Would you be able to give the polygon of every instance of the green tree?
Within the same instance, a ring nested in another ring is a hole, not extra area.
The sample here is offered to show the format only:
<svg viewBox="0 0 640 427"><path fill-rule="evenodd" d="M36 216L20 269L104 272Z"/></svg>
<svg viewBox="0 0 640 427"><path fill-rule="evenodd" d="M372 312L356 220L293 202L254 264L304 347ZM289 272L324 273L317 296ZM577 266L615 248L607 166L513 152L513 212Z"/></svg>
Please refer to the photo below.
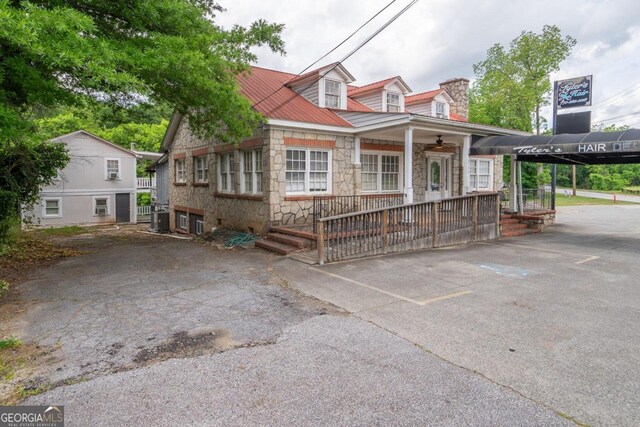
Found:
<svg viewBox="0 0 640 427"><path fill-rule="evenodd" d="M476 79L470 91L470 121L526 131L534 129L539 135L543 121L540 116L540 108L548 104L551 91L550 73L558 71L560 64L570 53L576 42L571 36L563 37L560 29L556 26L545 25L540 34L529 31L524 31L510 43L509 50L500 44L496 44L488 50L486 59L474 65Z"/></svg>
<svg viewBox="0 0 640 427"><path fill-rule="evenodd" d="M85 0L46 0L20 1L0 0L0 140L0 159L3 194L12 193L2 199L10 204L8 211L14 211L54 177L62 157L38 155L47 152L60 153L60 147L47 143L37 131L33 120L52 108L79 105L87 96L111 105L130 106L144 101L159 105L166 105L182 114L193 131L205 137L214 137L233 142L250 134L261 119L248 100L240 94L235 76L248 70L248 63L256 59L250 48L266 44L275 52L284 53L280 34L284 26L259 20L247 28L237 26L226 30L214 24L213 19L222 10L213 0L137 0L121 1ZM33 171L39 178L25 181L14 176L18 171L12 159L18 151L34 157L20 159L21 164L39 165ZM73 117L58 121L61 130Z"/></svg>

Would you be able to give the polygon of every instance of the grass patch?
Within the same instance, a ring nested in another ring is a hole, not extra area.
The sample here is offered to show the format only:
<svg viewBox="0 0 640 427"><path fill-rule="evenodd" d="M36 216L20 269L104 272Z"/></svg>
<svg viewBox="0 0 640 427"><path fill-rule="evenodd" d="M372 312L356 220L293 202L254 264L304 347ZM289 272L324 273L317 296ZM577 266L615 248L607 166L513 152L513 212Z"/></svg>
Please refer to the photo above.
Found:
<svg viewBox="0 0 640 427"><path fill-rule="evenodd" d="M593 205L614 205L613 198L611 199L607 199L593 198L581 196L568 196L561 194L556 194L556 206L570 206ZM637 203L621 201L617 201L615 205L633 205Z"/></svg>
<svg viewBox="0 0 640 427"><path fill-rule="evenodd" d="M10 287L9 283L5 280L0 280L0 299L9 291Z"/></svg>
<svg viewBox="0 0 640 427"><path fill-rule="evenodd" d="M51 228L44 228L35 230L34 233L44 236L73 236L86 233L89 231L87 227L75 226L63 226L65 227Z"/></svg>
<svg viewBox="0 0 640 427"><path fill-rule="evenodd" d="M22 345L22 341L18 338L14 336L11 336L0 339L0 351L2 350L18 348Z"/></svg>

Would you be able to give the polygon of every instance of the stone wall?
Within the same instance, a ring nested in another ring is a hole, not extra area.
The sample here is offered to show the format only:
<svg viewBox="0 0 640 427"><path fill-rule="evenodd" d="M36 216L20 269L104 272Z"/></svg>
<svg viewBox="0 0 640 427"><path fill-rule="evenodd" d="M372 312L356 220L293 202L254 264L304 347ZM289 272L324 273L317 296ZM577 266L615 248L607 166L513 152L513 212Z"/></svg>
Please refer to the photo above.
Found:
<svg viewBox="0 0 640 427"><path fill-rule="evenodd" d="M441 83L440 82L440 87L446 90L453 99L453 102L450 106L450 112L454 113L466 119L468 118L468 98L469 80L464 78L454 78Z"/></svg>
<svg viewBox="0 0 640 427"><path fill-rule="evenodd" d="M197 137L189 131L188 127L184 121L179 127L170 150L169 167L169 177L170 225L172 230L176 229L175 211L178 210L193 214L203 215L205 224L205 232L210 231L214 228L228 228L259 233L266 233L269 225L269 212L268 193L258 196L250 196L241 194L240 181L241 175L240 170L241 154L243 150L243 143L236 147L223 144L215 140L204 140ZM222 148L234 152L234 182L235 194L223 194L217 193L217 168L219 153L215 152ZM193 159L194 155L208 155L208 184L194 183ZM175 183L175 159L184 156L185 160L186 174L186 184ZM267 176L267 154L268 150L263 151L263 174ZM262 131L258 130L250 140L254 142L251 149L255 149L255 139L262 139ZM268 142L268 137L262 143L263 148Z"/></svg>
<svg viewBox="0 0 640 427"><path fill-rule="evenodd" d="M354 137L312 132L300 132L288 130L272 129L270 133L270 146L268 182L268 197L270 201L270 221L275 225L311 224L312 220L312 213L313 195L287 195L286 188L286 148L308 148L331 149L331 160L332 178L330 194L337 195L355 195L356 181L354 177Z"/></svg>

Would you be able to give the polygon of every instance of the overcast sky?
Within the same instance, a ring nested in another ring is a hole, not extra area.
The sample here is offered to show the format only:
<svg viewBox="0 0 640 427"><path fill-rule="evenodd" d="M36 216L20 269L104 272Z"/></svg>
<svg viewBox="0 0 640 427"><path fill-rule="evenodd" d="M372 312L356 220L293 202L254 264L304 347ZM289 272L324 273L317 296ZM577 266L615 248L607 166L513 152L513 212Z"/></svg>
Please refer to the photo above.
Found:
<svg viewBox="0 0 640 427"><path fill-rule="evenodd" d="M605 124L626 124L640 128L640 1L636 0L536 0L481 0L473 1L451 0L420 0L417 4L343 64L357 78L354 84L362 85L396 75L401 75L415 93L436 88L439 82L455 77L473 78L473 64L486 58L486 51L495 43L506 45L524 30L540 33L544 24L558 25L564 34L576 38L577 43L570 57L561 64L561 70L551 78L561 79L594 74L594 101L592 123L623 115L627 116L606 121ZM315 61L336 45L390 1L385 0L219 0L226 11L216 17L216 23L228 29L235 24L246 26L259 18L286 25L283 35L288 55L281 56L264 49L257 49L259 66L297 73ZM394 4L347 43L319 65L323 65L340 59L411 1L397 0Z"/></svg>

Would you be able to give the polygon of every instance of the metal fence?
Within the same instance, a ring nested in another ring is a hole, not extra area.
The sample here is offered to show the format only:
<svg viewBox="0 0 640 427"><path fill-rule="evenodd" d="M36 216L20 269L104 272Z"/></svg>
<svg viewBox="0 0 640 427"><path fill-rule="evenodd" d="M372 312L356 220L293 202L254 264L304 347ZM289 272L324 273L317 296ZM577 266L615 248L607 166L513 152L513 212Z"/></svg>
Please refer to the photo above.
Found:
<svg viewBox="0 0 640 427"><path fill-rule="evenodd" d="M347 259L427 248L447 247L477 241L493 240L499 236L500 200L496 193L471 195L431 202L425 202L408 205L381 208L323 218L319 218L317 236L318 260L320 264Z"/></svg>
<svg viewBox="0 0 640 427"><path fill-rule="evenodd" d="M523 189L522 193L522 212L528 212L550 210L551 208L551 199L552 195L550 190L542 189ZM510 188L502 188L498 193L500 196L500 201L503 211L509 211L510 207ZM519 203L521 202L517 196L516 201L516 209L519 213L520 209Z"/></svg>
<svg viewBox="0 0 640 427"><path fill-rule="evenodd" d="M317 228L318 220L322 218L339 215L386 207L402 205L404 200L404 194L389 194L377 195L335 196L317 196L313 197L313 231L317 233Z"/></svg>

